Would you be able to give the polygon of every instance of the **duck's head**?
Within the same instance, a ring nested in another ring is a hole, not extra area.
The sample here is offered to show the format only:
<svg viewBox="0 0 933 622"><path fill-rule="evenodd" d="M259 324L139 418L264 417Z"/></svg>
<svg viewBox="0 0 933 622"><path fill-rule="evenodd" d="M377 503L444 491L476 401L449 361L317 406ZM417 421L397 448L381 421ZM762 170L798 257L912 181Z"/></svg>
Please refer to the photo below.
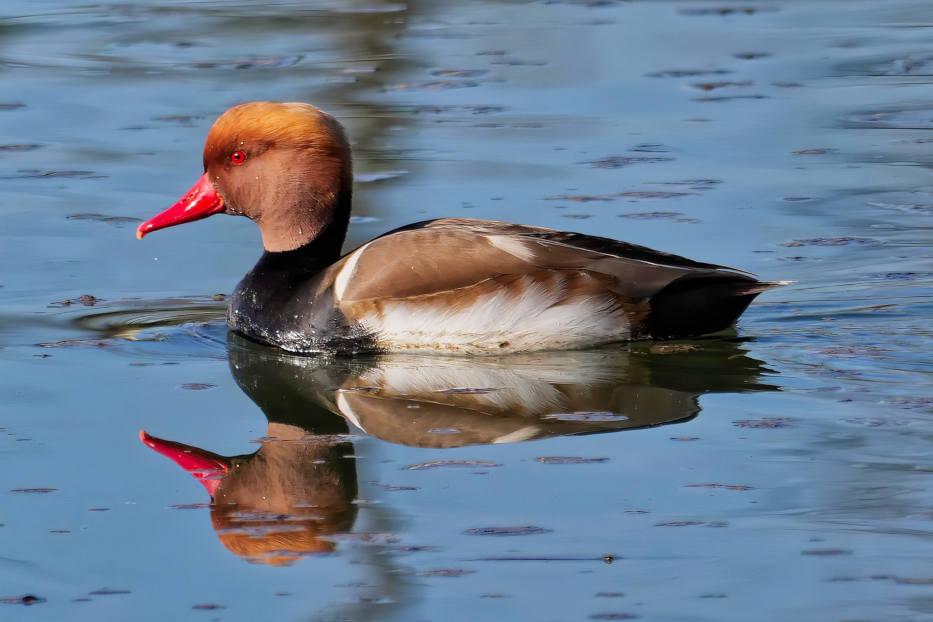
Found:
<svg viewBox="0 0 933 622"><path fill-rule="evenodd" d="M205 144L203 158L205 172L195 185L174 205L140 225L136 235L140 239L151 231L204 218L220 212L247 216L260 227L266 251L279 252L295 249L325 234L337 238L337 247L342 242L349 217L352 171L350 149L341 125L330 115L311 105L302 103L253 102L236 106L225 112L210 129Z"/></svg>

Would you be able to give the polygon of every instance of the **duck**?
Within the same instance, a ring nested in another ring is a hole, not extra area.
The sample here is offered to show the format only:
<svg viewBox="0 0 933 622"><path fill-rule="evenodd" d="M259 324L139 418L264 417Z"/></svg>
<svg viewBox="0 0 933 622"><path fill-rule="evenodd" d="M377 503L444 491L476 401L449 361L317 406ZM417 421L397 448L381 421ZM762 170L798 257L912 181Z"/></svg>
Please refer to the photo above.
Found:
<svg viewBox="0 0 933 622"><path fill-rule="evenodd" d="M343 255L342 249L350 220L353 178L350 146L342 125L332 115L308 103L261 101L239 104L224 112L209 129L203 152L203 175L179 201L138 226L138 239L154 231L222 213L247 217L259 226L264 249L260 259L230 294L226 318L228 329L250 340L298 354L388 352L406 351L481 354L577 349L634 341L690 338L729 330L757 295L789 282L760 280L747 271L700 261L609 238L500 221L450 217L417 222L386 233Z"/></svg>

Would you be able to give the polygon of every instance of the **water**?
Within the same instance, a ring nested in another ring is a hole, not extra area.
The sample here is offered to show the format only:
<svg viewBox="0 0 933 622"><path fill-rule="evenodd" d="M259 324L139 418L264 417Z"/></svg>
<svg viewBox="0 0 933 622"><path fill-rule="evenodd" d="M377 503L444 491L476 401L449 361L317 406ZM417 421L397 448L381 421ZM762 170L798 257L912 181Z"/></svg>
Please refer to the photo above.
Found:
<svg viewBox="0 0 933 622"><path fill-rule="evenodd" d="M928 2L890 1L422 3L358 2L142 2L130 4L8 0L0 11L0 454L0 609L3 619L556 620L925 620L933 616L930 339L931 293L931 9ZM223 297L258 257L258 232L244 219L219 217L134 240L134 224L169 205L197 179L205 130L225 107L251 99L307 100L339 116L353 140L358 185L348 248L405 222L445 215L498 218L615 237L797 283L762 296L745 314L734 337L617 349L480 360L390 357L332 361L284 356L226 336ZM196 477L138 440L141 429L192 459ZM211 506L207 486L237 506Z"/></svg>

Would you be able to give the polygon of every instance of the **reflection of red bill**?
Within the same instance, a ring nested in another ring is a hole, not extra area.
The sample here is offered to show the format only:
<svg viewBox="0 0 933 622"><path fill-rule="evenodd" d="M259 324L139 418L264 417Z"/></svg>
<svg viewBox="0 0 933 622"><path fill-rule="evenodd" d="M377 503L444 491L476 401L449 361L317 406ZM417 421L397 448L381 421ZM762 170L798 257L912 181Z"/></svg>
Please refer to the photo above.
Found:
<svg viewBox="0 0 933 622"><path fill-rule="evenodd" d="M217 193L206 172L198 181L182 198L169 208L144 222L137 229L136 236L140 240L151 231L201 219L223 211L224 207L223 198Z"/></svg>
<svg viewBox="0 0 933 622"><path fill-rule="evenodd" d="M229 470L229 464L224 457L199 448L172 441L165 440L149 435L145 430L141 430L139 434L140 440L149 447L172 460L182 468L190 473L202 483L212 497L223 478Z"/></svg>

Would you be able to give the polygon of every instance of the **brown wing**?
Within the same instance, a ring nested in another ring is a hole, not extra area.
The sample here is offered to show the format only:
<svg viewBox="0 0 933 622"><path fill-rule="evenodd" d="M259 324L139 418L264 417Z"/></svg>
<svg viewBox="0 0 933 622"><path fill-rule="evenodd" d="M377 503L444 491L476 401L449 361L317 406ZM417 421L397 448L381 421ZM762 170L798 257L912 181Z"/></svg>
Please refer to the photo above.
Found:
<svg viewBox="0 0 933 622"><path fill-rule="evenodd" d="M532 273L543 269L584 270L613 276L615 293L631 298L650 297L678 278L688 275L701 276L728 275L742 279L744 275L739 271L605 238L495 221L450 218L417 223L385 234L345 256L334 268L335 291L338 300L345 302L377 298L401 298L442 292L469 286L500 275Z"/></svg>

